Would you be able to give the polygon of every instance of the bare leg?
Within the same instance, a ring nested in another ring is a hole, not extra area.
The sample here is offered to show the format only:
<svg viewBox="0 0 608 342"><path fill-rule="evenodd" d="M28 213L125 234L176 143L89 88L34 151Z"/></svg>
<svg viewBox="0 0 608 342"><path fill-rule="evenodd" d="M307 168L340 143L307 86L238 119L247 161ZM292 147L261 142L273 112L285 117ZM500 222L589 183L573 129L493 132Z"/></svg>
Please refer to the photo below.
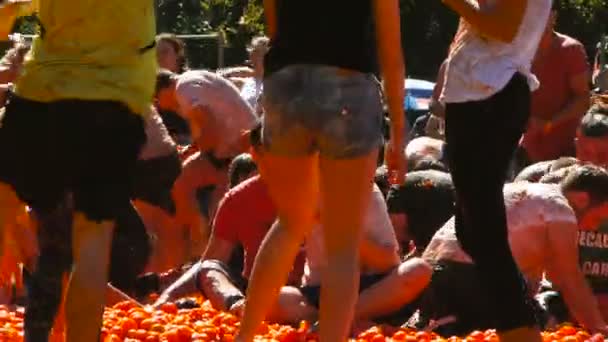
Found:
<svg viewBox="0 0 608 342"><path fill-rule="evenodd" d="M356 319L368 320L380 316L389 314L398 310L415 299L426 287L429 283L433 272L431 266L419 258L414 258L403 263L389 275L373 286L361 292L356 306L355 315Z"/></svg>
<svg viewBox="0 0 608 342"><path fill-rule="evenodd" d="M304 320L311 322L313 322L317 320L318 313L316 308L308 304L305 298L297 287L285 286L280 290L277 303L269 315L269 321L284 324L296 324Z"/></svg>
<svg viewBox="0 0 608 342"><path fill-rule="evenodd" d="M317 158L312 156L293 158L265 155L263 159L259 164L260 172L268 187L269 192L275 203L279 215L280 225L275 223L268 233L258 252L250 279L243 319L237 341L252 341L258 327L270 312L277 299L281 287L285 285L295 258L306 235L312 228L314 224L314 216L318 201L318 169Z"/></svg>
<svg viewBox="0 0 608 342"><path fill-rule="evenodd" d="M68 287L66 302L67 342L84 341L98 341L105 300L110 256L110 252L114 223L109 221L99 223L88 221L81 213L74 215L73 234L73 269Z"/></svg>
<svg viewBox="0 0 608 342"><path fill-rule="evenodd" d="M368 208L370 201L377 158L377 151L356 159L342 160L331 160L320 158L322 207L321 218L323 228L327 265L323 271L321 280L322 288L320 300L320 340L324 342L345 341L348 335L354 314L354 308L358 297L359 281L359 249L364 213Z"/></svg>

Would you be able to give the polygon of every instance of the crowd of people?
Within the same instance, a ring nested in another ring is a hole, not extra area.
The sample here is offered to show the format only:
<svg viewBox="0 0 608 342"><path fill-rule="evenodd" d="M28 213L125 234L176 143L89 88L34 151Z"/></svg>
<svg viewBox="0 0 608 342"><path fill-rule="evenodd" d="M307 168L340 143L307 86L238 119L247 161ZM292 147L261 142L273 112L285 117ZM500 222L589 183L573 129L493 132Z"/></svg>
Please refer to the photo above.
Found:
<svg viewBox="0 0 608 342"><path fill-rule="evenodd" d="M487 56L456 39L438 76L429 114L418 119L407 132L403 104L403 69L394 50L393 17L377 27L384 88L368 73L282 65L280 38L253 37L244 65L218 70L192 70L189 65L185 43L172 34L154 35L152 4L115 1L95 9L112 18L116 9L137 18L136 22L107 24L103 19L88 19L84 30L66 31L62 22L80 26L79 13L38 6L42 33L31 43L19 39L0 61L0 232L0 304L25 305L25 341L47 341L49 334L66 331L68 341L96 341L103 306L126 300L155 307L174 301L186 308L197 304L179 299L200 293L216 308L243 318L240 341L250 341L260 320L288 324L321 321L326 340L337 341L345 329L351 333L379 324L427 329L448 337L496 327L507 330L528 324L525 308L533 308L533 321L546 330L565 322L576 322L592 332L608 333L608 95L591 94L591 69L581 42L555 31L556 11L543 7L546 1L532 0L521 31L537 38L511 36L522 60L533 55L530 70L501 81L495 74L489 82L503 90L481 101L489 89L462 86L469 53L481 60ZM32 10L25 2L0 7L0 35L16 16ZM331 329L322 319L349 316L350 287L340 287L340 278L354 285L353 319L335 320ZM387 3L374 8L376 17L389 16L395 10ZM448 1L473 25L482 25L455 1ZM370 7L357 0L352 17L368 15ZM501 230L481 229L500 225L506 221L505 241L500 242ZM481 193L495 192L498 202L484 202ZM366 69L368 56L362 56L353 69ZM295 28L299 5L287 14ZM111 74L93 66L97 64L113 66ZM549 17L540 27L532 14ZM500 315L496 313L511 301L516 304ZM321 156L314 163L309 155L315 151ZM525 306L516 307L520 291ZM513 286L519 271L523 284Z"/></svg>

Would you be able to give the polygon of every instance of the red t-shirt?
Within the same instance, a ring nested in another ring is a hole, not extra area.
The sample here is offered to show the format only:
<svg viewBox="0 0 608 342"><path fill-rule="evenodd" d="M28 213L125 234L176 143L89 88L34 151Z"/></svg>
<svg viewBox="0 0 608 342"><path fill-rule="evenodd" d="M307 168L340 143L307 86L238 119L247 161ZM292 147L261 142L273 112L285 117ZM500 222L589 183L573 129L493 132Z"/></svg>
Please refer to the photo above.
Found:
<svg viewBox="0 0 608 342"><path fill-rule="evenodd" d="M255 176L243 182L232 189L226 194L220 203L214 221L213 235L223 240L242 245L244 250L244 262L243 277L249 278L257 252L265 236L277 217L276 209L260 176ZM290 283L298 282L303 272L303 258L299 257L290 277Z"/></svg>
<svg viewBox="0 0 608 342"><path fill-rule="evenodd" d="M556 40L552 48L541 60L534 63L532 71L540 81L540 88L532 93L531 104L531 116L546 120L551 119L568 103L573 95L569 83L570 78L590 70L584 46L578 41L565 35L556 33ZM550 131L543 134L524 134L523 144L531 159L535 162L554 159L574 152L574 140L580 116L553 126Z"/></svg>

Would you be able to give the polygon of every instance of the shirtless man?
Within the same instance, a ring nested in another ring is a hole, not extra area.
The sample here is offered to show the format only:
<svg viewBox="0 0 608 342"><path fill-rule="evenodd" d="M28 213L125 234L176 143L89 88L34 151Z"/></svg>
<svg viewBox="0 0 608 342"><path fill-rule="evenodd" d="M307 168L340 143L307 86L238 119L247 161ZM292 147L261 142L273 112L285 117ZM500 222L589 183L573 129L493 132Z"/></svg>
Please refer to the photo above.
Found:
<svg viewBox="0 0 608 342"><path fill-rule="evenodd" d="M608 172L598 167L584 166L577 168L559 185L524 183L512 183L505 186L505 196L510 244L515 259L529 285L529 289L535 293L544 273L563 294L566 303L573 316L578 322L594 332L607 333L608 329L582 271L578 264L577 233L577 222L594 222L603 217L608 217ZM423 259L433 265L435 270L427 294L432 299L421 306L422 321L434 320L440 323L436 330L445 335L468 333L473 330L495 327L493 309L489 305L471 259L459 246L454 228L454 219L450 219L435 235L423 255Z"/></svg>
<svg viewBox="0 0 608 342"><path fill-rule="evenodd" d="M240 95L238 89L228 80L211 72L199 70L189 71L181 75L168 75L169 80L161 83L167 86L157 90L158 107L162 110L170 110L176 112L186 119L189 123L194 143L200 151L188 158L184 164L182 173L176 182L173 191L176 207L178 223L189 228L191 232L191 238L197 242L193 248L191 257L201 256L209 234L207 223L212 219L218 203L227 189L227 169L233 157L247 150L247 145L244 141L243 134L254 126L257 119L251 107ZM203 188L207 188L211 194L206 208L198 208L197 191ZM201 209L206 217L200 216Z"/></svg>

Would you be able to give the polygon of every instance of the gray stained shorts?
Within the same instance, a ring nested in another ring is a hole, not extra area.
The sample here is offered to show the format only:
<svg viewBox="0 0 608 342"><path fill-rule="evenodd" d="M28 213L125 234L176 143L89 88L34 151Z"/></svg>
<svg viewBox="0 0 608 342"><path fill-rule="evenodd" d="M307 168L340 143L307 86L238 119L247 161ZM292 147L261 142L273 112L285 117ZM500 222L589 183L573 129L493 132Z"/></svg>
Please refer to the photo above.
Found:
<svg viewBox="0 0 608 342"><path fill-rule="evenodd" d="M287 156L303 156L318 152L321 156L334 159L350 159L366 155L383 144L382 118L383 114L379 81L372 75L353 72L345 73L336 67L303 65L293 65L277 71L264 80L264 92L262 101L264 109L262 140L266 150L273 154Z"/></svg>

